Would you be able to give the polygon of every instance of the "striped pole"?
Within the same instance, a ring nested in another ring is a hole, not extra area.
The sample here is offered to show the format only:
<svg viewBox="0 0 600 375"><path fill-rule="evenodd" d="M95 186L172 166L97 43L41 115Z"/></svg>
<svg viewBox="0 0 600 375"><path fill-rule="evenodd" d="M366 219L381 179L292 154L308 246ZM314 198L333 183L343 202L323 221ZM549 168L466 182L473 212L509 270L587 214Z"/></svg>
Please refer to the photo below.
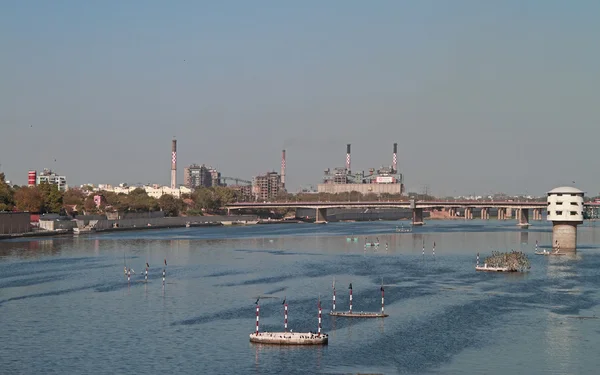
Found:
<svg viewBox="0 0 600 375"><path fill-rule="evenodd" d="M320 298L319 297L318 306L318 336L322 335L321 334L322 324L322 314Z"/></svg>
<svg viewBox="0 0 600 375"><path fill-rule="evenodd" d="M165 283L166 271L163 267L162 278L163 284Z"/></svg>
<svg viewBox="0 0 600 375"><path fill-rule="evenodd" d="M381 289L381 295L382 299L381 312L383 316L384 313L384 289L382 284Z"/></svg>
<svg viewBox="0 0 600 375"><path fill-rule="evenodd" d="M423 239L422 250L422 254L424 258L425 256L425 248L424 241Z"/></svg>
<svg viewBox="0 0 600 375"><path fill-rule="evenodd" d="M287 303L285 303L284 308L284 327L286 333L288 329L288 307Z"/></svg>
<svg viewBox="0 0 600 375"><path fill-rule="evenodd" d="M536 240L535 249L536 253L538 250L538 240Z"/></svg>
<svg viewBox="0 0 600 375"><path fill-rule="evenodd" d="M476 266L479 266L479 253L477 253L476 264Z"/></svg>
<svg viewBox="0 0 600 375"><path fill-rule="evenodd" d="M128 282L130 282L131 271L129 269L127 274Z"/></svg>
<svg viewBox="0 0 600 375"><path fill-rule="evenodd" d="M352 286L350 283L349 299L349 312L352 313Z"/></svg>
<svg viewBox="0 0 600 375"><path fill-rule="evenodd" d="M259 333L259 306L257 303L256 310L256 335L260 334Z"/></svg>
<svg viewBox="0 0 600 375"><path fill-rule="evenodd" d="M148 279L148 268L146 268L145 273L145 281L149 280Z"/></svg>
<svg viewBox="0 0 600 375"><path fill-rule="evenodd" d="M336 307L336 297L335 282L333 285L333 300L332 311L334 311L335 313Z"/></svg>
<svg viewBox="0 0 600 375"><path fill-rule="evenodd" d="M433 257L435 257L435 242L434 240L433 247Z"/></svg>

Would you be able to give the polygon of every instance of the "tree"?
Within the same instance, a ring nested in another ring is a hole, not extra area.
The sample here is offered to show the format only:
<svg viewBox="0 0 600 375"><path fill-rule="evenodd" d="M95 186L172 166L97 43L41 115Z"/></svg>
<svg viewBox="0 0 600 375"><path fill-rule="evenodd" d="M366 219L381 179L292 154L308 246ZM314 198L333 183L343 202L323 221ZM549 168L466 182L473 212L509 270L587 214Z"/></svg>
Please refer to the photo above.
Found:
<svg viewBox="0 0 600 375"><path fill-rule="evenodd" d="M85 193L82 190L74 188L75 189L70 189L65 192L63 196L63 204L68 205L75 205L79 206L83 205L84 201L85 201L86 197ZM93 195L90 195L92 198L93 199Z"/></svg>
<svg viewBox="0 0 600 375"><path fill-rule="evenodd" d="M34 213L38 213L42 212L44 201L41 193L36 186L31 187L23 187L15 192L15 200L17 209L21 211L26 211Z"/></svg>
<svg viewBox="0 0 600 375"><path fill-rule="evenodd" d="M163 194L158 200L158 204L161 210L164 212L166 216L178 216L181 209L183 205L181 200L175 198L171 195L167 194Z"/></svg>
<svg viewBox="0 0 600 375"><path fill-rule="evenodd" d="M14 204L14 191L5 181L5 177L4 173L0 173L0 211L4 211L13 209Z"/></svg>
<svg viewBox="0 0 600 375"><path fill-rule="evenodd" d="M63 205L63 193L59 190L57 185L45 183L42 183L37 186L43 198L43 204L42 211L50 213L59 213Z"/></svg>

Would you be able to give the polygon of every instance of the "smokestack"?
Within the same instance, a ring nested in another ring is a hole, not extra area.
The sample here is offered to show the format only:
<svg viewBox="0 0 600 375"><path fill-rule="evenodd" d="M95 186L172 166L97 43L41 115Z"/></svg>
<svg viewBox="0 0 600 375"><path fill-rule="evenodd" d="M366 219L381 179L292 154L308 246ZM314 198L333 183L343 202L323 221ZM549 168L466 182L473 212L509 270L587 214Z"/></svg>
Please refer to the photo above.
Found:
<svg viewBox="0 0 600 375"><path fill-rule="evenodd" d="M348 174L350 174L351 168L351 144L347 144L347 150L346 165L346 169Z"/></svg>
<svg viewBox="0 0 600 375"><path fill-rule="evenodd" d="M393 146L393 154L392 169L392 173L397 173L397 143L394 143Z"/></svg>
<svg viewBox="0 0 600 375"><path fill-rule="evenodd" d="M286 149L282 150L281 170L281 184L283 189L285 189L285 180L286 162Z"/></svg>
<svg viewBox="0 0 600 375"><path fill-rule="evenodd" d="M172 141L172 157L171 162L172 160L171 167L171 189L176 189L177 187L177 162L176 164L177 158L177 142L174 138Z"/></svg>

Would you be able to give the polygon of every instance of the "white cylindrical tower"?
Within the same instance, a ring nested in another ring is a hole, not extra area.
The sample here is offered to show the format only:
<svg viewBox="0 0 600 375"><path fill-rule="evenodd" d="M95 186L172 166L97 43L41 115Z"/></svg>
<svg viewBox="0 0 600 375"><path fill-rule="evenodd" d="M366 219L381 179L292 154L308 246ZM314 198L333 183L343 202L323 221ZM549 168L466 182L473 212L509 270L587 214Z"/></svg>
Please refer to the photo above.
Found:
<svg viewBox="0 0 600 375"><path fill-rule="evenodd" d="M581 190L573 187L559 187L552 190L547 193L547 220L552 221L553 225L553 236L552 245L553 249L557 249L569 251L575 251L577 243L577 225L583 223L584 195L586 193Z"/></svg>

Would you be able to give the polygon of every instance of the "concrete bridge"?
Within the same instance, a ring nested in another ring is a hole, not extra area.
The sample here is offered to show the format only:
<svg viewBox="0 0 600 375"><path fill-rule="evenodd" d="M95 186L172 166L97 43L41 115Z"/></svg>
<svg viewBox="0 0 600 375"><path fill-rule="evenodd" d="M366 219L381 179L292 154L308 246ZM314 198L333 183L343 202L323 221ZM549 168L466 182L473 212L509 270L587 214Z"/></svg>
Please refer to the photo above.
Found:
<svg viewBox="0 0 600 375"><path fill-rule="evenodd" d="M486 220L490 218L490 208L497 208L497 219L502 220L512 217L513 210L520 226L529 226L529 214L531 209L533 220L542 220L542 212L547 208L547 202L519 201L418 201L414 200L406 201L346 201L332 202L328 201L308 202L285 201L275 202L237 202L225 206L229 214L231 210L250 209L310 208L316 210L315 223L325 222L328 208L362 208L366 209L391 208L411 209L413 213L412 220L412 225L423 225L423 210L446 210L451 217L456 216L462 209L465 219L473 219L473 210L481 210L481 219ZM586 203L585 207L599 207L600 203Z"/></svg>

